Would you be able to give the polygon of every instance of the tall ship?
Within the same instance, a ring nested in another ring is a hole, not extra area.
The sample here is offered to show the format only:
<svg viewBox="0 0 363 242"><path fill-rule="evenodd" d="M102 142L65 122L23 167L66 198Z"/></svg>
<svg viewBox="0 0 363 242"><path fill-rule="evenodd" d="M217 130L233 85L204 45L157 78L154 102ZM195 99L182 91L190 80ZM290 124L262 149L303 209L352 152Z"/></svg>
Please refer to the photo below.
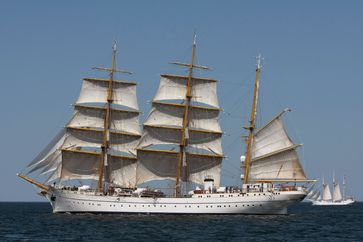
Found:
<svg viewBox="0 0 363 242"><path fill-rule="evenodd" d="M151 110L143 125L143 132L139 126L139 111L136 93L136 82L115 79L115 73L129 73L128 71L116 69L116 45L113 46L112 68L93 68L110 73L107 79L95 78L84 78L79 97L74 105L74 113L68 124L54 139L27 167L27 171L16 175L38 187L41 195L48 199L55 213L130 213L161 214L286 214L288 207L303 200L308 193L304 185L313 180L308 180L300 163L297 151L298 145L294 144L288 135L283 124L283 115L290 110L285 110L259 129L255 126L261 67L261 57L257 62L253 101L250 122L246 128L248 132L246 138L247 148L241 164L243 172L240 186L221 186L220 181L222 162L224 158L222 147L222 131L218 119L221 110L219 104L217 94L217 80L194 76L195 69L208 70L208 67L195 64L196 41L194 36L190 63L171 62L176 65L187 69L188 75L161 74L159 86L151 104ZM172 184L170 193L144 185L164 181L169 180Z"/></svg>
<svg viewBox="0 0 363 242"><path fill-rule="evenodd" d="M339 183L335 181L335 179L333 176L333 193L331 193L329 186L329 184L325 183L323 178L322 187L322 196L319 190L315 190L307 197L309 201L311 201L313 205L320 206L327 206L348 205L352 204L355 202L353 198L354 197L346 196L346 179L344 175L343 180L343 194L341 191Z"/></svg>

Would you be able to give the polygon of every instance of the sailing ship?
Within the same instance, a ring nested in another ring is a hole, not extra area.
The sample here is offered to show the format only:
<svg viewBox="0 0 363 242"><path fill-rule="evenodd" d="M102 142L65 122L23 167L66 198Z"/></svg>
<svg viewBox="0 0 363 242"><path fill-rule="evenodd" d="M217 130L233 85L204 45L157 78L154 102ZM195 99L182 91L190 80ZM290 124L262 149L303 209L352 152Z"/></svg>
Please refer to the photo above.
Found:
<svg viewBox="0 0 363 242"><path fill-rule="evenodd" d="M300 145L295 145L289 137L284 127L282 117L288 110L283 111L256 132L255 121L262 58L258 58L251 118L248 128L247 151L242 162L244 173L242 186L220 186L221 167L224 156L221 141L223 133L218 120L220 109L217 94L217 80L194 76L194 69L209 70L208 67L195 64L196 41L194 36L190 63L171 63L188 69L188 75L161 74L159 87L152 101L151 110L143 125L143 132L138 125L139 111L136 94L136 84L130 81L116 80L114 74L130 72L116 69L116 45L113 46L112 68L93 68L110 73L108 79L92 78L84 78L80 94L74 106L74 113L68 124L46 148L29 164L27 173L17 175L21 178L37 186L41 194L49 200L54 212L85 213L209 214L287 214L287 208L305 198L307 191L303 185L297 186L309 182L300 163L296 149ZM166 194L161 190L143 186L146 182L168 180L174 184L172 194ZM46 178L43 183L29 177L37 172Z"/></svg>
<svg viewBox="0 0 363 242"><path fill-rule="evenodd" d="M323 178L322 187L322 197L319 190L315 190L309 197L308 195L308 200L312 202L313 205L324 206L348 205L352 204L356 201L351 197L346 196L345 192L346 188L346 180L344 175L343 178L343 195L342 195L339 183L335 182L334 176L333 179L333 195L331 192L329 186L329 184L325 183Z"/></svg>

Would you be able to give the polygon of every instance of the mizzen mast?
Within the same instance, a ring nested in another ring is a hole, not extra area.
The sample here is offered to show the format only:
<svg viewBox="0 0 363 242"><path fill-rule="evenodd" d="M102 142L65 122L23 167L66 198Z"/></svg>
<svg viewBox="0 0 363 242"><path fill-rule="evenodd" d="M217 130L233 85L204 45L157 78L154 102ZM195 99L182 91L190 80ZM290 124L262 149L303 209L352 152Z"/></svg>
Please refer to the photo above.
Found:
<svg viewBox="0 0 363 242"><path fill-rule="evenodd" d="M254 94L251 113L250 119L250 123L248 127L245 127L249 130L249 134L247 140L247 148L245 164L244 184L247 184L249 181L249 169L251 160L252 146L254 135L255 125L255 121L257 110L257 105L259 88L259 84L260 80L259 79L261 68L261 62L262 58L260 54L257 57L257 61L255 79L254 90Z"/></svg>
<svg viewBox="0 0 363 242"><path fill-rule="evenodd" d="M186 154L185 149L188 144L189 132L188 128L189 124L189 113L190 105L192 97L191 90L191 84L193 76L193 69L196 68L207 70L209 70L209 67L203 66L195 65L195 61L196 39L196 34L194 34L193 41L191 61L192 62L188 63L170 62L170 64L174 64L176 65L188 67L188 76L186 86L186 98L182 124L180 144L179 145L180 149L179 151L177 167L176 176L175 193L176 197L181 197L181 191L180 187L181 179L183 168L185 168L186 174L186 181L188 181L188 162L186 158Z"/></svg>
<svg viewBox="0 0 363 242"><path fill-rule="evenodd" d="M117 70L116 67L117 42L115 41L112 49L113 53L112 56L112 68L107 68L93 67L92 69L104 71L109 71L109 78L107 96L106 113L105 111L104 124L103 137L102 141L101 150L102 151L101 156L98 172L98 192L102 192L103 188L104 169L107 164L108 151L109 147L110 133L111 108L113 101L113 87L114 73L118 72L123 73L133 74L126 70Z"/></svg>

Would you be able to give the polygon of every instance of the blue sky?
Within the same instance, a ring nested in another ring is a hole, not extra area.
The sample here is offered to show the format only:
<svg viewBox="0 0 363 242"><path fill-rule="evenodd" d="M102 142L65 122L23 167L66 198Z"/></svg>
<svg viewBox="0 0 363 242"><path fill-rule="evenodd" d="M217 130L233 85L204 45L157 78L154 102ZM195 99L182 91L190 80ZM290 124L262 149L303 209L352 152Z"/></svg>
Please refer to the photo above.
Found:
<svg viewBox="0 0 363 242"><path fill-rule="evenodd" d="M331 180L334 171L337 179L341 179L344 173L348 176L349 193L362 200L363 196L360 179L363 167L362 130L363 116L363 79L361 74L363 55L363 2L359 1L231 1L154 1L2 1L0 9L0 79L1 83L0 100L2 105L0 150L1 158L0 182L3 186L0 195L0 201L33 201L40 200L32 186L18 179L15 174L26 166L69 119L72 113L71 104L77 99L82 77L100 75L89 68L93 66L109 66L111 61L111 46L115 38L119 43L118 66L133 72L132 79L140 83L138 91L140 107L146 118L150 105L146 102L152 99L157 87L160 73L182 73L184 71L168 65L169 61L189 61L193 31L198 33L197 59L199 64L211 66L214 71L202 74L219 80L219 98L224 111L220 117L225 134L223 141L225 153L228 157L223 168L224 184L239 184L239 157L244 151L244 144L240 137L243 133L242 127L248 122L255 65L254 56L261 52L265 59L261 76L261 94L258 117L259 125L288 106L294 111L286 116L287 126L296 142L305 144L300 153L306 173L312 178L318 178L324 174L326 180Z"/></svg>

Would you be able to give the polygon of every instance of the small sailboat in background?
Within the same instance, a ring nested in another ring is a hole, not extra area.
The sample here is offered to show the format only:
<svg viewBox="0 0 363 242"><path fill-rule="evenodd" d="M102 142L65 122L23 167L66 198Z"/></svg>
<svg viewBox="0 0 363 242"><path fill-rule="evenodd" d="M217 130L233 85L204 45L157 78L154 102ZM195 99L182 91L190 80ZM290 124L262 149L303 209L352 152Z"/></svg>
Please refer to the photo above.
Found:
<svg viewBox="0 0 363 242"><path fill-rule="evenodd" d="M335 182L334 176L333 179L333 195L330 190L329 184L326 184L323 178L323 185L322 183L323 191L322 198L319 190L312 191L308 196L307 200L311 201L313 205L319 205L317 206L328 205L349 205L355 202L355 201L352 197L348 197L345 195L346 185L346 180L344 175L343 178L343 195L342 195L339 183Z"/></svg>

